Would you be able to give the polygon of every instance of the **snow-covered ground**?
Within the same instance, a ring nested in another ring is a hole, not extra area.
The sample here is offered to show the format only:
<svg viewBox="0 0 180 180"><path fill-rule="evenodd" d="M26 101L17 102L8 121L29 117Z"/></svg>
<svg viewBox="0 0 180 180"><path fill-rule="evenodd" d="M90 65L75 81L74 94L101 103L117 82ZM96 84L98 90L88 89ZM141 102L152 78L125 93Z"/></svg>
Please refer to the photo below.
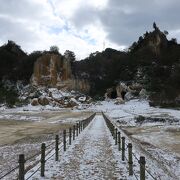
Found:
<svg viewBox="0 0 180 180"><path fill-rule="evenodd" d="M147 101L140 100L136 99L137 100L132 100L120 105L115 105L113 100L98 102L94 104L88 105L86 109L80 107L76 109L66 109L48 106L40 106L34 107L30 105L24 107L12 109L0 109L0 123L4 126L0 129L3 141L5 143L4 129L6 120L8 122L7 127L10 133L12 129L16 133L12 128L17 127L16 131L19 131L18 135L29 131L36 126L43 128L47 126L55 133L56 131L55 127L60 126L65 123L70 124L82 119L92 112L104 112L116 125L122 129L129 142L133 142L133 148L137 155L145 155L147 158L147 165L153 174L158 179L168 180L171 179L178 179L180 175L180 111L178 110L150 107ZM18 149L18 140L16 144L8 144L5 146L0 147L1 154L0 155L0 159L4 158L0 163L3 167L4 160L10 152L17 153L16 149ZM70 152L77 144L81 143L83 138L85 137L92 141L92 138L86 136L87 130L85 130L77 141L69 149ZM28 124L32 122L33 126L27 126L24 131L17 129L21 124ZM67 165L66 163L68 156L68 150L62 158L62 164ZM106 129L104 136L108 136L110 144L112 143L108 134L109 133ZM53 173L57 175L55 166L53 166L54 170L53 172L48 172L49 176ZM22 149L30 142L28 140L27 143L23 142ZM114 157L118 156L117 152L112 152ZM50 142L52 138L49 138L44 141ZM39 144L35 144L34 146L39 148ZM63 173L63 170L59 173L60 177ZM79 176L83 178L86 174ZM73 157L71 153L69 158ZM33 146L33 144L29 144L29 146ZM97 173L101 173L100 169ZM121 164L123 162L116 162ZM8 134L10 138L12 136ZM33 136L29 136L29 139ZM112 144L109 146L112 147ZM138 169L136 169L137 173Z"/></svg>
<svg viewBox="0 0 180 180"><path fill-rule="evenodd" d="M73 143L64 154L61 150L60 162L55 162L53 156L47 163L47 164L44 178L40 178L40 174L39 170L31 179L58 179L56 180L62 179L66 180L73 179L101 180L106 179L127 179L128 175L127 167L127 163L121 161L120 154L117 148L118 147L114 147L114 142L113 138L112 138L103 118L102 115L97 115L91 123ZM30 171L26 176L28 177L37 169L36 167ZM131 179L136 179L132 177Z"/></svg>
<svg viewBox="0 0 180 180"><path fill-rule="evenodd" d="M90 108L95 111L103 111L106 115L110 117L113 122L124 131L130 140L134 143L135 147L139 151L143 152L148 158L158 166L167 174L169 179L178 179L180 176L180 111L178 110L150 107L147 101L137 100L133 100L121 105L115 105L113 100L109 101L100 102L93 107ZM162 179L166 179L165 177L161 177Z"/></svg>

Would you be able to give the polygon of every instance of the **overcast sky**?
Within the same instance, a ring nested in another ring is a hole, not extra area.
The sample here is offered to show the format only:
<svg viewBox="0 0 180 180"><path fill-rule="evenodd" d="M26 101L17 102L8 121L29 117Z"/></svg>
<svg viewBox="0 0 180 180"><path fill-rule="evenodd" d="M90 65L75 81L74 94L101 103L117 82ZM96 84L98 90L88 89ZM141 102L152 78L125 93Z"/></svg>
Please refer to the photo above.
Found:
<svg viewBox="0 0 180 180"><path fill-rule="evenodd" d="M4 44L8 40L12 40L21 46L23 50L29 53L35 50L48 50L50 46L55 45L59 47L61 53L63 54L66 49L74 51L78 59L88 56L91 52L102 51L104 47L111 47L119 50L128 47L135 41L137 41L138 37L148 31L152 31L152 25L154 21L161 30L167 30L169 33L169 38L175 37L179 42L180 36L180 0L0 0L0 45Z"/></svg>

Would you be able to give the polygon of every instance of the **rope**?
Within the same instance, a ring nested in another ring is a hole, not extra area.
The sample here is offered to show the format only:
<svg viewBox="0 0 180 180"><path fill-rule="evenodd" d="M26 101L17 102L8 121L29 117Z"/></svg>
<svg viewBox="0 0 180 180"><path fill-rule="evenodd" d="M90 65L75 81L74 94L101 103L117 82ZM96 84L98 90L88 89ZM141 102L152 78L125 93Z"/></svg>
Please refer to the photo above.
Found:
<svg viewBox="0 0 180 180"><path fill-rule="evenodd" d="M133 169L133 174L137 180L138 180L138 178ZM125 158L128 162L128 160L125 155Z"/></svg>
<svg viewBox="0 0 180 180"><path fill-rule="evenodd" d="M28 161L32 159L38 155L40 154L40 150L39 152L27 158L26 161Z"/></svg>
<svg viewBox="0 0 180 180"><path fill-rule="evenodd" d="M12 169L8 172L2 176L0 178L1 179L8 175L18 168L19 168L19 165L17 166L16 167Z"/></svg>
<svg viewBox="0 0 180 180"><path fill-rule="evenodd" d="M106 117L104 113L103 112L103 116L105 120L108 125L108 126L110 130L110 124L113 124L116 128L120 130L120 128L115 124L110 121L107 117L107 115ZM146 167L145 166L145 171L155 180L157 180L157 178L155 178L149 170L148 171ZM132 153L133 155L138 162L139 162L139 160L133 152ZM133 173L136 179L138 180L137 176L135 174L133 170ZM129 144L125 143L126 146L129 146L127 145ZM126 149L129 147L126 147L125 152L126 150ZM126 155L125 158L127 161Z"/></svg>
<svg viewBox="0 0 180 180"><path fill-rule="evenodd" d="M135 158L138 162L139 160L133 152L132 153L132 154Z"/></svg>
<svg viewBox="0 0 180 180"><path fill-rule="evenodd" d="M52 150L53 152L54 148L50 150L46 153L46 157Z"/></svg>
<svg viewBox="0 0 180 180"><path fill-rule="evenodd" d="M90 116L90 117L83 120L81 121L89 122L86 124L89 124L94 117L96 113L95 113ZM8 175L19 167L19 164L18 166L14 168L2 176L0 178L1 179ZM28 161L32 159L38 155L40 154L40 150L39 152L27 158L26 161ZM30 175L26 180L30 179L40 168L40 167L34 172L32 172L34 173ZM47 148L54 144L56 142L53 142L51 143L45 147ZM51 156L46 159L47 162L51 157L55 155L55 154L54 152ZM54 148L52 149L46 153L46 157L52 150L53 152ZM62 136L63 134L62 130L59 134L60 135ZM70 133L70 131L66 131L66 134ZM66 141L70 140L69 139L69 138L70 137L66 138ZM62 145L58 148L60 149L64 146ZM73 127L71 127L72 129L73 131ZM1 175L3 172L2 170ZM59 142L58 144L60 144Z"/></svg>
<svg viewBox="0 0 180 180"><path fill-rule="evenodd" d="M51 156L46 159L47 162L51 157L55 155L55 154L54 152Z"/></svg>
<svg viewBox="0 0 180 180"><path fill-rule="evenodd" d="M46 148L50 147L51 145L55 143L55 141L46 146Z"/></svg>
<svg viewBox="0 0 180 180"><path fill-rule="evenodd" d="M136 180L138 180L138 178L135 173L133 169L133 175L135 176Z"/></svg>
<svg viewBox="0 0 180 180"><path fill-rule="evenodd" d="M30 175L26 180L30 179L34 174L38 172L38 170L42 167L40 166L37 170Z"/></svg>
<svg viewBox="0 0 180 180"><path fill-rule="evenodd" d="M147 173L155 180L156 180L158 179L154 177L149 170L146 169L146 167L144 168Z"/></svg>

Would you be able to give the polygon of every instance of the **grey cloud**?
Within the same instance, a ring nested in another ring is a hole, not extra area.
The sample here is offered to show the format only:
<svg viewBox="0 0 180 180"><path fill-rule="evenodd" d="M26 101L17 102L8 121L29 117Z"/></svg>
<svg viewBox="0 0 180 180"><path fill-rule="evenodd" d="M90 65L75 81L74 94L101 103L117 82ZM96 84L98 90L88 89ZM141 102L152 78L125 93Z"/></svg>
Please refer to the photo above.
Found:
<svg viewBox="0 0 180 180"><path fill-rule="evenodd" d="M20 19L26 19L33 20L34 18L38 18L43 16L42 13L42 8L39 4L35 3L33 3L29 0L7 0L9 1L4 0L0 0L0 15L5 15L7 14L11 16L15 19L17 18Z"/></svg>
<svg viewBox="0 0 180 180"><path fill-rule="evenodd" d="M94 7L90 6L86 6L82 5L82 7L81 5L77 11L76 11L74 16L71 18L73 19L71 19L75 26L80 29L82 27L88 24L90 24L97 20L98 14L98 12Z"/></svg>
<svg viewBox="0 0 180 180"><path fill-rule="evenodd" d="M93 7L87 6L81 6L76 12L72 20L76 26L80 28L85 25L94 23L94 21L99 20L101 23L104 29L108 34L107 38L111 41L116 43L120 45L124 45L128 46L132 44L139 36L144 34L147 31L151 31L153 22L155 21L161 30L168 30L168 31L180 29L179 17L180 17L180 0L153 0L149 1L143 0L109 0L107 7L103 10L99 11ZM180 38L180 35L176 38Z"/></svg>

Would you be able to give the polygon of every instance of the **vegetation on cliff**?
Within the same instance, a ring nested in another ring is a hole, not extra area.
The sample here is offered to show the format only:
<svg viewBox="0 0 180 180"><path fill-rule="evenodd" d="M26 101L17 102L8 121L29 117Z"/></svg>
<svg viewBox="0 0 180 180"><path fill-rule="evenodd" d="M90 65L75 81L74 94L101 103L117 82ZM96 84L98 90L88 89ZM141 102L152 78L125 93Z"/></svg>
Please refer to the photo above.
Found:
<svg viewBox="0 0 180 180"><path fill-rule="evenodd" d="M97 95L101 96L105 93L106 89L117 84L118 82L122 81L128 84L137 82L143 85L149 92L151 103L152 105L173 106L180 106L180 46L175 39L168 40L167 37L168 32L166 31L162 32L154 22L153 26L154 30L151 32L147 32L142 36L139 37L138 41L132 44L127 51L119 51L109 48L106 49L102 52L91 53L88 57L80 61L75 61L75 54L71 51L67 50L62 57L65 59L69 58L71 61L71 67L74 79L84 79L90 83L90 94L94 96ZM33 73L34 65L38 58L43 56L45 53L59 54L59 50L57 46L52 46L48 52L36 51L28 55L17 45L12 41L8 41L8 43L0 47L0 80L8 79L15 82L20 80L27 84L29 83ZM1 92L1 96L3 96Z"/></svg>

